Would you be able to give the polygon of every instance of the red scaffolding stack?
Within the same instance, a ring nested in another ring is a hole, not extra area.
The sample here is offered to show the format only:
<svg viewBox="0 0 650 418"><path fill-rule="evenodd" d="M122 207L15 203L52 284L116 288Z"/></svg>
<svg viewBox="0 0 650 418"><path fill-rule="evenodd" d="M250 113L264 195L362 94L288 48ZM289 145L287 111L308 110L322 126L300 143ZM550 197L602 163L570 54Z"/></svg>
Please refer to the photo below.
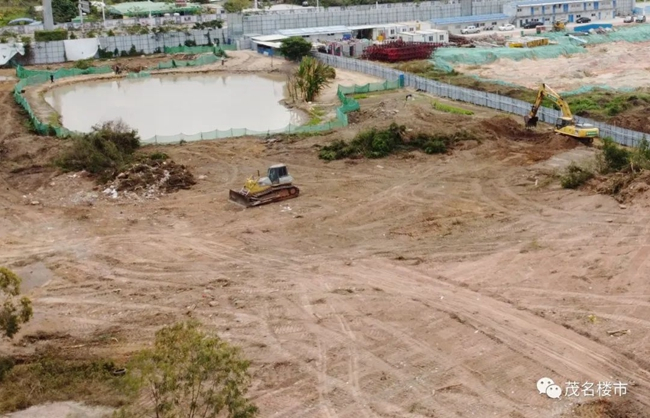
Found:
<svg viewBox="0 0 650 418"><path fill-rule="evenodd" d="M401 40L386 42L379 45L373 45L364 50L362 59L385 62L396 62L427 59L430 58L434 50L445 45L441 43L417 42L405 42Z"/></svg>

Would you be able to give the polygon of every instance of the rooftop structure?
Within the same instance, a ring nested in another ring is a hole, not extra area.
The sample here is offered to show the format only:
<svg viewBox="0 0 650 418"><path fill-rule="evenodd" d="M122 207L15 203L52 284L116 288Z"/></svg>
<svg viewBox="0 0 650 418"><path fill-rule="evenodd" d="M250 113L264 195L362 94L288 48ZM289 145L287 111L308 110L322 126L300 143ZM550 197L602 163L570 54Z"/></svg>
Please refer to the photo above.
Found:
<svg viewBox="0 0 650 418"><path fill-rule="evenodd" d="M508 20L512 17L506 14L501 13L499 14L475 15L445 18L435 19L431 19L430 22L436 25L455 25L469 23L480 22L497 21Z"/></svg>
<svg viewBox="0 0 650 418"><path fill-rule="evenodd" d="M335 34L350 33L351 31L349 27L343 26L329 26L325 27L319 27L307 28L291 29L277 30L278 34L283 35L288 37L297 36L324 35L331 34Z"/></svg>

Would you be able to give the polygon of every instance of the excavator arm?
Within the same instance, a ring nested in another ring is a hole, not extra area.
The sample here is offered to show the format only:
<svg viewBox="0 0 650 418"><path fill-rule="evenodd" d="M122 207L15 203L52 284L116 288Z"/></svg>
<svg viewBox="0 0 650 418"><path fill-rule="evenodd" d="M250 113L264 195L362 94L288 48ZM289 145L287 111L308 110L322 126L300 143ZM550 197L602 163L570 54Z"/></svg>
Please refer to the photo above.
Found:
<svg viewBox="0 0 650 418"><path fill-rule="evenodd" d="M536 100L529 113L524 119L527 127L533 127L537 125L538 120L537 113L545 97L547 97L555 103L561 110L563 119L568 119L572 120L573 118L570 108L566 102L561 97L561 96L546 84L542 84L538 92Z"/></svg>

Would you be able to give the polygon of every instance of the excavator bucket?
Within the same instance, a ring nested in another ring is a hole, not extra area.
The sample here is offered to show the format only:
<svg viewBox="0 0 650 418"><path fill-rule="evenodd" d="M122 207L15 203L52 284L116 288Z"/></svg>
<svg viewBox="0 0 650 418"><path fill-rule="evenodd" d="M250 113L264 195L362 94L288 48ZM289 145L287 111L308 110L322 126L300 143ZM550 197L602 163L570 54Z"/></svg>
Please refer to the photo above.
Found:
<svg viewBox="0 0 650 418"><path fill-rule="evenodd" d="M536 127L539 118L536 116L532 117L526 116L524 118L526 127L530 128L532 127Z"/></svg>

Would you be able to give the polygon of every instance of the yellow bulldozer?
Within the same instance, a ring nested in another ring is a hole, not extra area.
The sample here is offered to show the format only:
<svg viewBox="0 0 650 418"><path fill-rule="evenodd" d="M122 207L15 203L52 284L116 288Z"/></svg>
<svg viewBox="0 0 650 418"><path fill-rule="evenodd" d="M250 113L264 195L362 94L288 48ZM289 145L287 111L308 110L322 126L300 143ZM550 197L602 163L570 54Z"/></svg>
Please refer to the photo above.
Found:
<svg viewBox="0 0 650 418"><path fill-rule="evenodd" d="M267 176L260 178L258 173L257 178L251 177L246 181L243 188L238 191L232 190L229 191L229 200L240 205L247 207L257 206L269 203L298 197L300 189L292 185L293 181L293 177L289 175L286 165L282 164L279 164L268 167Z"/></svg>
<svg viewBox="0 0 650 418"><path fill-rule="evenodd" d="M554 22L553 23L553 31L555 32L559 32L564 31L566 27L565 22L561 21L556 21Z"/></svg>
<svg viewBox="0 0 650 418"><path fill-rule="evenodd" d="M531 109L528 115L524 117L525 123L527 128L532 128L537 126L538 119L537 114L544 98L547 97L555 103L561 109L562 116L556 120L555 131L557 133L575 138L588 145L592 143L594 138L599 137L599 129L593 125L576 123L567 102L556 92L547 85L543 83L538 92L536 100Z"/></svg>

